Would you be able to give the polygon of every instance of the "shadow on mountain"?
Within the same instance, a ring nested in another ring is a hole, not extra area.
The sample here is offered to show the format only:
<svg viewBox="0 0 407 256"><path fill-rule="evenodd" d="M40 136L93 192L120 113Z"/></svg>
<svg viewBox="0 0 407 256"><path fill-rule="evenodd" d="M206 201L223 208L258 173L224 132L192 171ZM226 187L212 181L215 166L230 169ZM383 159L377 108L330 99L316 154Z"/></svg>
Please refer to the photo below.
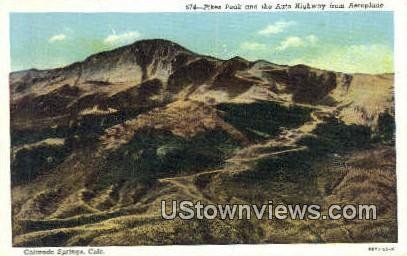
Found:
<svg viewBox="0 0 407 256"><path fill-rule="evenodd" d="M221 111L221 115L226 122L230 123L246 135L250 139L256 141L275 136L280 132L282 128L296 128L310 120L311 109L298 106L291 106L287 107L273 102L261 101L247 104L227 103L220 104L216 107Z"/></svg>
<svg viewBox="0 0 407 256"><path fill-rule="evenodd" d="M23 148L17 152L14 160L11 164L11 181L13 186L31 182L40 174L45 171L51 169L56 166L60 164L71 151L71 148L67 147L64 145L40 145L33 148Z"/></svg>
<svg viewBox="0 0 407 256"><path fill-rule="evenodd" d="M193 173L222 166L225 160L240 144L223 131L217 130L212 130L198 134L189 140L183 138L175 135L168 131L151 129L146 129L137 132L133 139L128 143L110 155L107 160L108 166L97 175L97 181L92 180L93 183L100 188L127 180L136 180L142 183L149 183L154 182L157 178L170 177L182 174Z"/></svg>
<svg viewBox="0 0 407 256"><path fill-rule="evenodd" d="M310 150L316 154L338 153L355 149L361 149L369 147L373 141L372 138L372 133L370 128L365 126L353 124L348 125L336 118L330 117L324 123L320 123L310 136L305 137L299 141L299 144L307 146Z"/></svg>

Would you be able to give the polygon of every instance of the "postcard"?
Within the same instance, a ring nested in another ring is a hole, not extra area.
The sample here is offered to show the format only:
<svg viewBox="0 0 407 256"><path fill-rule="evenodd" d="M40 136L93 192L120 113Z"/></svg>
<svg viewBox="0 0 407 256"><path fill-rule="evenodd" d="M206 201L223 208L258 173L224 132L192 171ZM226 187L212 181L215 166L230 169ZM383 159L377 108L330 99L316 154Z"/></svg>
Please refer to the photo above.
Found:
<svg viewBox="0 0 407 256"><path fill-rule="evenodd" d="M5 164L2 173L5 216L4 255L206 255L216 251L227 254L290 255L294 253L317 254L353 255L376 254L403 255L406 205L403 190L406 142L404 134L406 89L405 50L400 50L406 25L405 4L383 1L255 1L232 2L176 1L161 4L112 1L58 1L50 5L28 1L4 3L4 29L6 34L1 85L6 107L2 114Z"/></svg>

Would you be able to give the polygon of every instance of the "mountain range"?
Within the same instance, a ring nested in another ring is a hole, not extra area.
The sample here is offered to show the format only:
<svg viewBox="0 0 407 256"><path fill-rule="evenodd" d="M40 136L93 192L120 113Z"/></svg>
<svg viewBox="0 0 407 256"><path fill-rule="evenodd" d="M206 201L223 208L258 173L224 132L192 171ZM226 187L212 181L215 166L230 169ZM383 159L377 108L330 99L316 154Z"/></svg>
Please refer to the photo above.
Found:
<svg viewBox="0 0 407 256"><path fill-rule="evenodd" d="M45 70L32 69L10 73L11 166L13 246L75 246L260 243L397 242L394 97L394 74L348 74L318 69L304 65L289 66L274 64L264 60L250 61L237 57L226 60L197 54L167 39L141 40L113 50L95 54L82 61L60 68ZM215 204L234 203L262 204L272 200L277 203L314 203L325 207L331 204L378 204L378 220L324 220L314 221L292 220L164 220L160 214L161 200L189 200Z"/></svg>

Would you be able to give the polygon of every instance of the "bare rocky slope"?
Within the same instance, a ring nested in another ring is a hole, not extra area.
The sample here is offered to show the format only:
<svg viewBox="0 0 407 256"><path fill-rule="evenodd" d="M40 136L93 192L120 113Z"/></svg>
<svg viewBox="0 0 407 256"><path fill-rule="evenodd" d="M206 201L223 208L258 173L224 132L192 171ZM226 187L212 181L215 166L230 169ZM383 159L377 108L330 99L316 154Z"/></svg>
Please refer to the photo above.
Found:
<svg viewBox="0 0 407 256"><path fill-rule="evenodd" d="M198 244L324 242L393 242L397 240L393 75L347 74L317 69L303 65L289 66L277 65L262 60L251 62L239 57L223 60L194 53L173 42L158 39L140 41L114 50L93 55L82 61L59 69L18 71L10 74L11 133L12 147L11 159L13 240L15 246ZM375 204L379 206L378 221L352 221L254 220L163 220L160 215L161 200L191 200L205 203L237 203L260 204L272 200L276 203L312 203L327 206L332 203Z"/></svg>

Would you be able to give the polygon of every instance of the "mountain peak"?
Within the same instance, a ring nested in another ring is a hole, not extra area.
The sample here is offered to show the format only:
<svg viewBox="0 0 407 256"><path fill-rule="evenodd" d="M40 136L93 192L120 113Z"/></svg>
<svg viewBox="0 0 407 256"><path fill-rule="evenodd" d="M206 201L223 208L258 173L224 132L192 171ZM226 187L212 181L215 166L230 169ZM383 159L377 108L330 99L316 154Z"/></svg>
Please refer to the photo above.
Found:
<svg viewBox="0 0 407 256"><path fill-rule="evenodd" d="M128 54L136 54L151 55L158 51L169 53L167 52L187 52L192 54L193 53L180 45L172 41L164 39L147 39L143 40L135 41L134 43L122 46L114 49L101 52L92 55L85 59L85 62L90 61L101 58L107 58L118 55L123 54L128 56Z"/></svg>
<svg viewBox="0 0 407 256"><path fill-rule="evenodd" d="M135 42L127 46L132 47L143 47L145 46L157 48L162 47L171 47L176 48L182 50L187 50L187 49L177 43L174 42L170 40L158 38L156 39L147 39L135 41Z"/></svg>

